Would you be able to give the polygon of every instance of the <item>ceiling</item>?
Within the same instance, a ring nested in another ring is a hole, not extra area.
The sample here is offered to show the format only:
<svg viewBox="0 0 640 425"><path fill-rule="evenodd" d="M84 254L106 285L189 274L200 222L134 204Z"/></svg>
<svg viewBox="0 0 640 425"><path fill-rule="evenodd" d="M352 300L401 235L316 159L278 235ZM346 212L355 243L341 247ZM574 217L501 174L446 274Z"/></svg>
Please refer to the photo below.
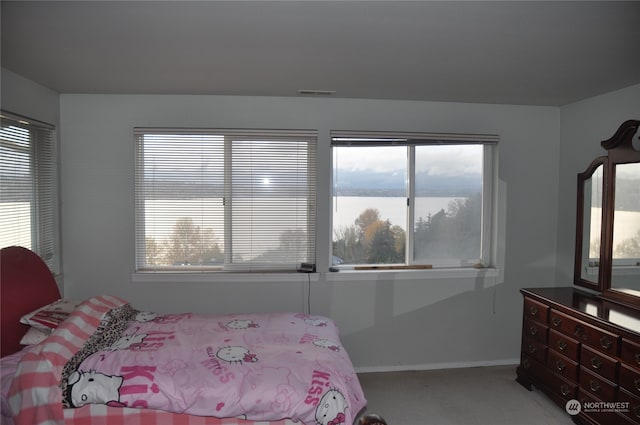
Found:
<svg viewBox="0 0 640 425"><path fill-rule="evenodd" d="M335 90L333 97L418 100L559 106L640 83L640 1L503 2L463 1L287 1L283 2L215 1L1 1L1 66L60 93L205 94L267 96L299 96L299 90Z"/></svg>

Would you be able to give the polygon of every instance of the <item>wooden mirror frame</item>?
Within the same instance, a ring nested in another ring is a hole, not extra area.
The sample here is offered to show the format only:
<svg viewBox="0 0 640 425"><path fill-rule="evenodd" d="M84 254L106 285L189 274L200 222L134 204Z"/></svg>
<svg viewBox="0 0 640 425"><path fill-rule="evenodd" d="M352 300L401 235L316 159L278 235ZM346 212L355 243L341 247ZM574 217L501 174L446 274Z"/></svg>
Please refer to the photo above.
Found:
<svg viewBox="0 0 640 425"><path fill-rule="evenodd" d="M601 296L636 306L640 303L639 298L631 294L616 290L611 288L613 263L613 237L615 206L615 180L616 164L640 163L640 151L633 148L633 140L640 124L640 120L629 120L624 122L610 139L601 142L601 146L608 151L608 156L596 158L589 166L585 172L578 174L576 234L574 280L575 285L584 287L603 293ZM593 282L583 278L581 273L583 266L582 254L584 239L584 197L585 181L590 178L600 163L603 165L603 182L601 226L598 281Z"/></svg>
<svg viewBox="0 0 640 425"><path fill-rule="evenodd" d="M584 172L578 174L577 209L575 251L574 284L600 292L603 290L603 268L601 262L603 255L602 249L604 245L602 242L602 232L604 220L604 208L601 209L600 220L600 248L598 256L598 273L593 273L597 280L593 281L584 277L583 271L587 268L594 267L590 264L583 264L584 260L588 261L590 258L584 258L585 248L585 243L590 243L590 240L585 241L586 236L591 237L591 232L585 236L585 226L590 219L586 219L586 206L585 185L588 180L591 179L599 167L602 167L602 180L601 189L603 192L601 198L602 207L605 203L604 197L606 194L603 188L607 187L607 177L606 172L608 165L608 157L602 156L593 160Z"/></svg>

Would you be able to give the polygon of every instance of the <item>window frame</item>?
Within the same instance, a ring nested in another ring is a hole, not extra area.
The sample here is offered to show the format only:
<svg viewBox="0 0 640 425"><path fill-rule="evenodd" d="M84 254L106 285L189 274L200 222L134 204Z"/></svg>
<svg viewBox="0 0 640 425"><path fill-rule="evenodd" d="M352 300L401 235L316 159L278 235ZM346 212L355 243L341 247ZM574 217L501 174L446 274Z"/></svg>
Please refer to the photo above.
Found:
<svg viewBox="0 0 640 425"><path fill-rule="evenodd" d="M330 219L329 256L330 267L335 270L367 274L389 270L396 272L401 271L408 274L419 274L427 272L435 276L441 276L442 270L457 270L466 276L466 269L496 269L495 230L497 209L495 199L497 180L497 159L499 136L490 134L411 133L407 132L382 132L339 130L331 131L330 180L331 215ZM400 146L407 146L407 211L405 253L405 262L400 264L371 264L356 268L353 264L343 265L333 265L333 216L335 196L334 192L335 188L334 181L335 169L333 149L340 146ZM481 239L480 248L480 258L478 263L470 266L421 268L422 264L413 260L415 220L415 185L416 163L415 146L446 145L462 145L479 144L483 146Z"/></svg>
<svg viewBox="0 0 640 425"><path fill-rule="evenodd" d="M230 275L253 274L257 272L268 272L272 275L295 272L295 268L299 263L292 264L280 262L272 263L264 263L249 261L244 264L234 259L233 205L233 200L238 196L233 184L234 178L233 144L259 141L266 142L274 141L278 143L306 144L302 152L306 151L306 160L307 188L303 197L308 203L306 210L306 253L314 264L316 257L317 167L317 132L313 130L289 130L194 128L134 128L135 148L135 216L135 253L136 257L134 276L139 275L134 280L143 281L148 280L140 275L152 275L160 272L165 275L181 276L199 274L220 274ZM144 194L141 179L145 165L143 151L139 145L143 143L142 139L146 134L183 135L191 136L196 135L220 136L222 140L222 168L218 170L223 177L222 215L223 219L222 226L224 234L221 239L224 239L223 264L211 266L203 265L181 267L177 266L154 266L141 263L145 256L146 245L145 241L146 233L144 229L145 215ZM236 247L242 241L236 239Z"/></svg>
<svg viewBox="0 0 640 425"><path fill-rule="evenodd" d="M30 246L25 246L40 256L55 276L60 276L61 272L60 261L61 256L59 230L59 180L57 131L54 125L0 109L1 120L13 122L12 126L28 131L28 144L24 150L29 152L30 184ZM0 163L5 160L0 159Z"/></svg>

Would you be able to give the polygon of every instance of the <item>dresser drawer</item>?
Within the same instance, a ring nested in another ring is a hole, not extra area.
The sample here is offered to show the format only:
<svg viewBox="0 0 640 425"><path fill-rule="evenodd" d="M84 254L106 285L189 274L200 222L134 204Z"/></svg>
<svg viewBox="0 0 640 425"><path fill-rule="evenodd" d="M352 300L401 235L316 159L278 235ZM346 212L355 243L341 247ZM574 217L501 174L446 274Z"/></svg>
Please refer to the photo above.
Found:
<svg viewBox="0 0 640 425"><path fill-rule="evenodd" d="M621 351L621 357L624 362L635 367L640 368L640 345L629 340L623 338L622 342Z"/></svg>
<svg viewBox="0 0 640 425"><path fill-rule="evenodd" d="M599 425L621 425L634 424L627 417L623 416L622 412L618 412L611 408L609 402L605 402L597 398L580 388L578 401L579 399L581 406L581 411L580 415L590 418L589 423L595 423Z"/></svg>
<svg viewBox="0 0 640 425"><path fill-rule="evenodd" d="M580 341L600 350L605 353L612 355L618 354L619 340L619 336L603 330L594 327L571 317L558 311L551 309L550 314L550 327L559 331Z"/></svg>
<svg viewBox="0 0 640 425"><path fill-rule="evenodd" d="M619 401L629 403L628 408L623 414L629 419L636 423L640 424L640 398L633 395L621 388L619 390L618 399Z"/></svg>
<svg viewBox="0 0 640 425"><path fill-rule="evenodd" d="M534 339L538 341L546 344L547 340L547 336L548 328L547 326L533 320L525 319L523 322L523 335L530 339Z"/></svg>
<svg viewBox="0 0 640 425"><path fill-rule="evenodd" d="M629 367L625 364L622 364L620 369L619 382L620 386L624 388L628 391L636 396L640 397L640 370L633 368Z"/></svg>
<svg viewBox="0 0 640 425"><path fill-rule="evenodd" d="M543 383L551 393L554 398L559 398L566 401L577 398L578 392L578 384L574 382L571 382L557 375L550 373L546 375L543 375L544 379Z"/></svg>
<svg viewBox="0 0 640 425"><path fill-rule="evenodd" d="M573 382L578 382L578 373L579 367L577 362L573 361L549 348L547 352L547 366L555 373Z"/></svg>
<svg viewBox="0 0 640 425"><path fill-rule="evenodd" d="M574 361L578 361L578 356L580 344L578 341L550 328L548 338L548 344L549 348L554 350L559 353Z"/></svg>
<svg viewBox="0 0 640 425"><path fill-rule="evenodd" d="M599 399L605 401L614 401L617 393L617 385L610 381L592 372L584 366L580 366L579 379L580 388L586 392Z"/></svg>
<svg viewBox="0 0 640 425"><path fill-rule="evenodd" d="M584 367L611 381L616 381L617 371L619 364L617 360L589 347L585 345L582 345L581 350L580 364Z"/></svg>
<svg viewBox="0 0 640 425"><path fill-rule="evenodd" d="M543 323L547 323L549 307L546 305L525 296L524 301L524 317L539 321Z"/></svg>
<svg viewBox="0 0 640 425"><path fill-rule="evenodd" d="M521 370L533 381L537 384L541 380L543 375L547 375L549 373L545 365L534 358L530 356L525 353L521 353Z"/></svg>
<svg viewBox="0 0 640 425"><path fill-rule="evenodd" d="M523 341L522 351L526 354L543 363L547 362L546 361L546 356L547 346L543 343L534 339L528 338L524 338Z"/></svg>
<svg viewBox="0 0 640 425"><path fill-rule="evenodd" d="M534 385L544 390L556 401L561 400L565 402L573 398L577 398L578 386L577 382L571 382L551 372L549 368L545 365L523 353L521 360L521 368Z"/></svg>

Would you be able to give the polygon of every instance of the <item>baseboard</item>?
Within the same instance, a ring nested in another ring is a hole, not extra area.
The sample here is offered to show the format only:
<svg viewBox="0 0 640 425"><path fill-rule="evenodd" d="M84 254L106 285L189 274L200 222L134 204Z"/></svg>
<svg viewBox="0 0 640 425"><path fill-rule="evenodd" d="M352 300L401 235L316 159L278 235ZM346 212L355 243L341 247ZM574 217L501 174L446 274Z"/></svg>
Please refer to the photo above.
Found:
<svg viewBox="0 0 640 425"><path fill-rule="evenodd" d="M464 362L435 363L412 365L386 366L356 367L356 373L398 372L401 371L417 371L430 370L449 369L496 366L506 366L511 365L515 366L519 364L520 360L519 358L514 358L510 359L505 359L486 361Z"/></svg>

